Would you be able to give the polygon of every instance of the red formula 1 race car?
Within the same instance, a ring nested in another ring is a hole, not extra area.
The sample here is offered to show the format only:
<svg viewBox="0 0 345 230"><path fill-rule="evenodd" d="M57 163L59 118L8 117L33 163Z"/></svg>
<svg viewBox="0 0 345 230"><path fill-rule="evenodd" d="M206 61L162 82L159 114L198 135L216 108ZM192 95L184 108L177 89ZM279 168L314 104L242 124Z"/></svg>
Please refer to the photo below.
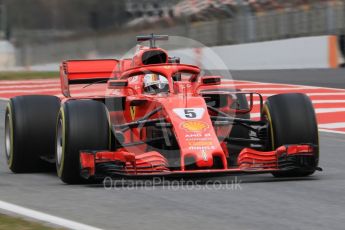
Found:
<svg viewBox="0 0 345 230"><path fill-rule="evenodd" d="M253 173L271 173L277 177L308 176L318 170L319 150L318 131L315 113L310 99L305 94L282 94L271 96L264 102L262 96L254 92L244 92L235 88L232 82L219 76L204 74L197 65L180 64L180 58L169 56L167 50L156 47L156 40L168 40L167 36L160 35L138 36L139 41L150 41L150 46L140 46L133 57L116 60L75 60L63 62L61 66L61 86L64 97L60 99L54 96L19 96L11 99L7 106L5 132L6 154L9 168L15 173L32 172L41 169L44 162L55 163L58 175L64 183L81 183L94 178L125 176L131 177L154 176L195 176ZM91 87L105 82L104 95L72 97L70 91L76 83ZM260 119L249 119L255 103L260 105Z"/></svg>

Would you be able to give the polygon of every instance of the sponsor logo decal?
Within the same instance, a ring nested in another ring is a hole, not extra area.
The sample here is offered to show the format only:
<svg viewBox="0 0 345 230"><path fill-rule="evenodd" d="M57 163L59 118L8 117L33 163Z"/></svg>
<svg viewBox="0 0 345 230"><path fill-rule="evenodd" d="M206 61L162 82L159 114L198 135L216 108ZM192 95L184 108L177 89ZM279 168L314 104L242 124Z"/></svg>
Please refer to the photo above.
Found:
<svg viewBox="0 0 345 230"><path fill-rule="evenodd" d="M211 146L213 144L212 141L191 141L193 142L189 142L189 146Z"/></svg>
<svg viewBox="0 0 345 230"><path fill-rule="evenodd" d="M213 146L189 146L189 148L187 149L192 150L215 150L216 148L216 147L212 145Z"/></svg>
<svg viewBox="0 0 345 230"><path fill-rule="evenodd" d="M130 78L129 81L133 83L134 83L138 81L138 76L134 76Z"/></svg>
<svg viewBox="0 0 345 230"><path fill-rule="evenodd" d="M185 134L186 141L187 140L212 140L211 135L211 133L189 133Z"/></svg>
<svg viewBox="0 0 345 230"><path fill-rule="evenodd" d="M200 132L210 127L209 126L207 123L200 121L187 121L182 123L181 127L187 131L192 132Z"/></svg>
<svg viewBox="0 0 345 230"><path fill-rule="evenodd" d="M174 111L174 113L178 115L181 119L188 120L198 120L202 118L204 114L205 110L204 108L176 108L172 110Z"/></svg>

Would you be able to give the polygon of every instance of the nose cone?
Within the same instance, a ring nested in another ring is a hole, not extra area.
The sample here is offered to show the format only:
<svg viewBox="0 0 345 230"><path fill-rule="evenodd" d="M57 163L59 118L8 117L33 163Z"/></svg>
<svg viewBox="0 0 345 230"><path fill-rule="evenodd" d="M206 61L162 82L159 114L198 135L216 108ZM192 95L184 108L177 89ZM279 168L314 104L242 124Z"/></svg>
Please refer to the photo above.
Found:
<svg viewBox="0 0 345 230"><path fill-rule="evenodd" d="M173 98L169 98L169 102L164 103L163 106L168 115L173 126L175 135L180 148L181 158L181 170L185 170L186 158L192 158L197 167L204 168L212 168L215 156L219 156L222 160L225 168L227 167L226 158L225 154L222 149L215 132L209 115L205 101L202 97L191 97L188 98L187 107L183 101L177 97Z"/></svg>

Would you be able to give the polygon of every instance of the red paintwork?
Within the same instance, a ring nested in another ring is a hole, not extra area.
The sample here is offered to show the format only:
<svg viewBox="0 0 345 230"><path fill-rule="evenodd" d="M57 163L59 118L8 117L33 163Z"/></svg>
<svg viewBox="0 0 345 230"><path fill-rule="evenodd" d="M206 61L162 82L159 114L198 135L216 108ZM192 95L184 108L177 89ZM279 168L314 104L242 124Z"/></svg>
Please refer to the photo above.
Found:
<svg viewBox="0 0 345 230"><path fill-rule="evenodd" d="M278 158L283 154L287 154L287 156L293 155L308 156L313 156L314 154L313 147L309 145L291 145L287 146L282 146L273 151L266 152L258 151L248 148L243 149L239 155L238 159L237 159L239 167L244 170L257 169L278 168Z"/></svg>
<svg viewBox="0 0 345 230"><path fill-rule="evenodd" d="M96 154L83 151L80 155L81 170L87 170L90 176L95 176L95 165L97 164L109 162L116 162L124 166L123 170L118 171L121 173L136 174L141 173L164 172L169 172L167 159L157 152L153 151L145 153L138 155L126 151L106 152L97 152Z"/></svg>
<svg viewBox="0 0 345 230"><path fill-rule="evenodd" d="M60 66L60 77L62 93L65 97L70 97L70 93L69 86L72 82L78 80L96 79L112 78L114 70L116 70L119 61L114 59L110 59L108 60L76 60L64 61Z"/></svg>
<svg viewBox="0 0 345 230"><path fill-rule="evenodd" d="M66 61L61 64L61 84L62 92L66 97L63 102L72 99L82 99L80 98L71 98L68 86L78 80L96 81L104 78L109 79L105 98L125 98L123 111L109 111L110 123L118 125L138 121L150 112L161 107L160 111L147 119L163 118L172 125L172 131L176 138L179 149L179 169L169 169L169 161L159 152L149 151L145 142L148 138L149 133L146 128L133 128L125 131L115 130L122 133L124 140L124 144L128 144L141 141L142 143L135 146L117 149L116 151L105 151L95 153L83 152L80 155L82 170L87 170L90 176L95 175L96 164L108 162L123 162L124 168L119 174L138 175L186 174L211 173L227 173L253 171L254 169L258 172L278 171L277 158L280 152L284 151L290 154L301 154L310 153L310 146L304 145L293 146L286 149L282 147L270 152L262 152L247 148L243 149L238 158L239 167L231 168L227 160L232 153L227 150L225 142L219 142L218 137L229 133L230 127L224 126L214 128L210 118L215 113L208 110L205 100L200 93L206 90L227 96L226 105L220 111L227 114L238 113L249 113L253 107L251 103L249 111L236 111L230 107L233 101L229 90L235 91L231 82L223 83L220 76L210 76L200 77L200 68L192 65L164 63L145 65L141 62L144 53L151 50L164 52L168 56L166 51L156 48L141 47L132 59L112 60ZM145 94L143 90L143 76L148 73L154 73L163 75L169 80L169 94ZM196 119L188 119L178 114L177 109L185 109L187 108L199 109L201 115ZM173 78L176 73L188 73L190 76L189 80L174 81ZM192 170L187 168L186 158L193 158L197 169ZM222 168L214 168L214 158L220 160ZM91 99L105 99L101 97L83 97ZM213 81L210 85L202 82L206 81Z"/></svg>

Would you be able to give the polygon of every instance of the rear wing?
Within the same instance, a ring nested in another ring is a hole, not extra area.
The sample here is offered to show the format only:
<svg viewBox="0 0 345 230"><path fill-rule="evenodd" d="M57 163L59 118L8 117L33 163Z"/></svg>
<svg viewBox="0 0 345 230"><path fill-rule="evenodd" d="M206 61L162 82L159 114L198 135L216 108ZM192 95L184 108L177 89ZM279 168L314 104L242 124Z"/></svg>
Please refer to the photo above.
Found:
<svg viewBox="0 0 345 230"><path fill-rule="evenodd" d="M66 97L70 97L70 92L69 85L74 84L88 84L106 81L110 78L114 76L114 72L117 68L118 60L114 59L101 59L99 60L71 60L65 61L61 64L60 69L60 74L61 86L62 94Z"/></svg>

